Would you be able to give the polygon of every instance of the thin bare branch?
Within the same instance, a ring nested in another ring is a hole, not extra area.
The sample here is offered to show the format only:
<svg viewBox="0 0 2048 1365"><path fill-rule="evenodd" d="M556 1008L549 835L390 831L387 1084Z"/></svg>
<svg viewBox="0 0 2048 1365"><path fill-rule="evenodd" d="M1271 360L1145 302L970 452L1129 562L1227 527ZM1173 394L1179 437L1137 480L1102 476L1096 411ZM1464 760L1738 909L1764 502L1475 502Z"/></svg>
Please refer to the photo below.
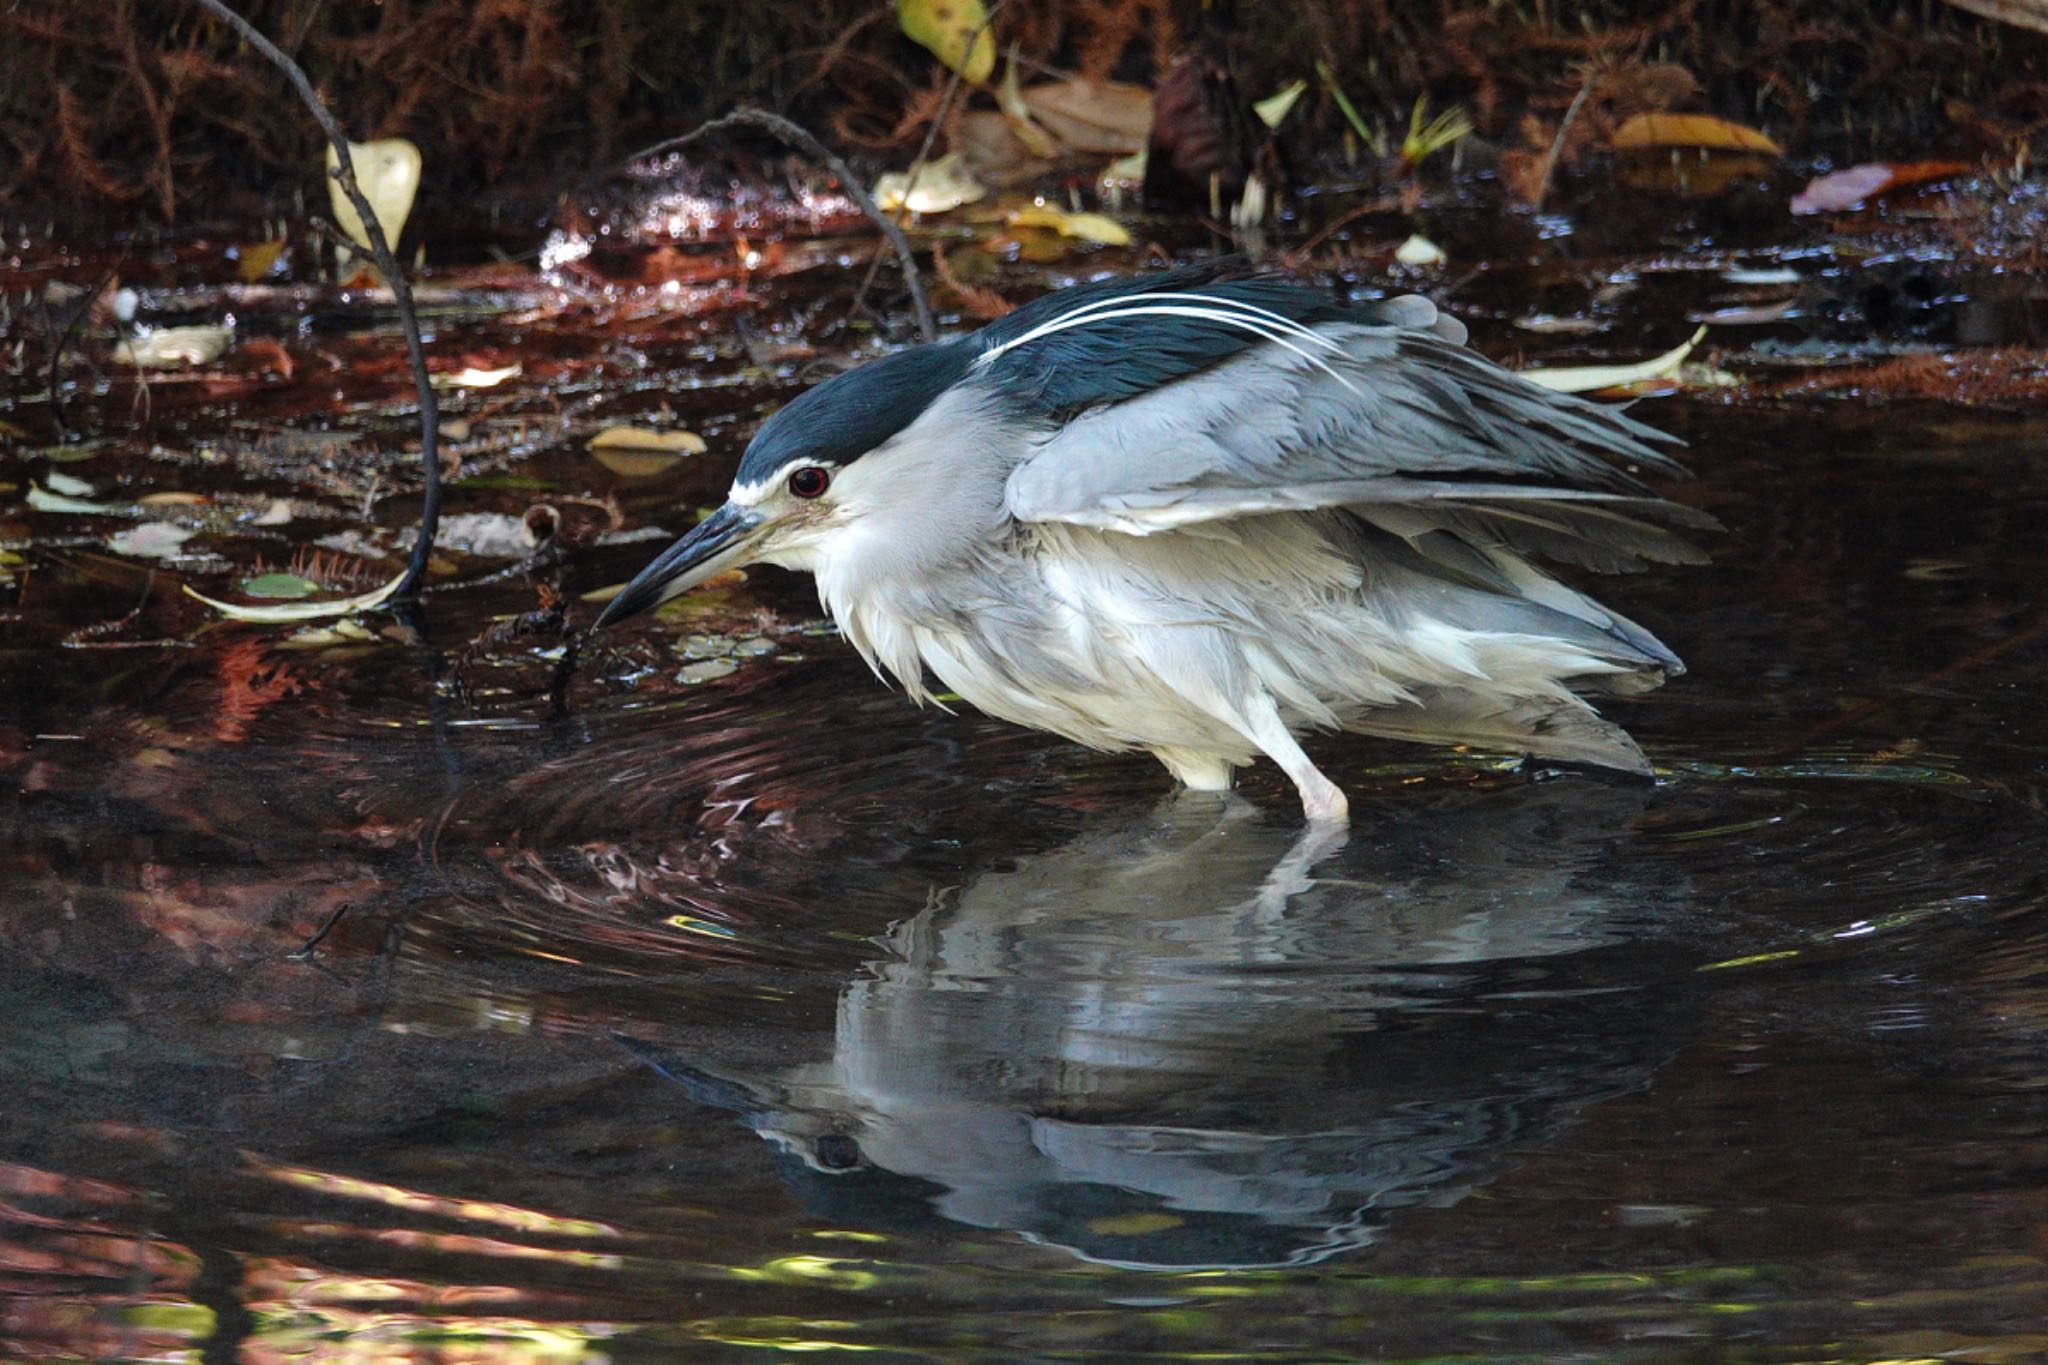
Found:
<svg viewBox="0 0 2048 1365"><path fill-rule="evenodd" d="M373 258L392 288L400 313L419 402L424 485L419 531L406 571L390 601L415 601L437 533L441 499L438 441L438 405L429 376L411 288L393 252L375 212L355 179L348 138L319 96L302 67L221 0L191 0L235 30L253 48L284 73L333 146L339 163L333 174L364 225Z"/></svg>

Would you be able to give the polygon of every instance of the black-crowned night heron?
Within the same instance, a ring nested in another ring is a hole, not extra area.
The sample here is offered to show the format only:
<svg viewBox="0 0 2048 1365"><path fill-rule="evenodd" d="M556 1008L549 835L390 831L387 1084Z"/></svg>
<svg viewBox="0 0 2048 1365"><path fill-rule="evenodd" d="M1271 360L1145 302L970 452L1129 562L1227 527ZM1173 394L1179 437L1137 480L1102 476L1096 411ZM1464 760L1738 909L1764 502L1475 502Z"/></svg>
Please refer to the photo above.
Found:
<svg viewBox="0 0 2048 1365"><path fill-rule="evenodd" d="M761 561L814 573L823 604L878 675L893 675L916 703L932 699L926 676L986 713L1104 750L1147 749L1190 788L1219 789L1261 752L1293 779L1311 821L1344 821L1348 802L1300 748L1297 733L1334 728L1419 741L1465 744L1649 773L1642 750L1576 693L1639 693L1684 670L1651 633L1531 565L1534 553L1600 572L1702 558L1669 528L1713 526L1706 515L1659 498L1629 470L1683 473L1654 446L1668 438L1614 411L1537 387L1464 348L1465 329L1419 296L1358 305L1227 263L1091 284L1052 294L967 337L903 351L822 383L772 415L746 449L726 503L648 565L602 612L602 628L736 566Z"/></svg>

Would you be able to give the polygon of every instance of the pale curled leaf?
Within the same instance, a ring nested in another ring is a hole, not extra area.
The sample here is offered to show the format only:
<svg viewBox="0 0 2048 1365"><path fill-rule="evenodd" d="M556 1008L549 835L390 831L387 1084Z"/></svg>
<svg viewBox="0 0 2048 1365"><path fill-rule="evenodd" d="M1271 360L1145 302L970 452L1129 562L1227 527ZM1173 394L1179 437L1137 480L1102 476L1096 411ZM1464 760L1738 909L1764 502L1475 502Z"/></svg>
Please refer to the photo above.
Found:
<svg viewBox="0 0 2048 1365"><path fill-rule="evenodd" d="M390 599L404 580L402 572L388 583L369 593L346 599L318 602L295 602L257 606L224 602L200 593L188 584L183 589L185 593L233 620L256 623L286 623L310 621L349 615L375 609Z"/></svg>
<svg viewBox="0 0 2048 1365"><path fill-rule="evenodd" d="M1556 392L1581 393L1626 386L1648 380L1678 377L1680 368L1706 334L1706 327L1700 327L1684 344L1662 355L1633 365L1603 365L1524 370L1519 372L1522 378Z"/></svg>
<svg viewBox="0 0 2048 1365"><path fill-rule="evenodd" d="M189 326L163 329L142 334L117 344L112 357L115 362L145 368L171 368L190 365L205 365L219 358L226 350L232 337L232 329L224 326Z"/></svg>
<svg viewBox="0 0 2048 1365"><path fill-rule="evenodd" d="M32 482L25 499L30 510L55 513L92 514L118 513L127 510L118 505L90 501L57 493Z"/></svg>

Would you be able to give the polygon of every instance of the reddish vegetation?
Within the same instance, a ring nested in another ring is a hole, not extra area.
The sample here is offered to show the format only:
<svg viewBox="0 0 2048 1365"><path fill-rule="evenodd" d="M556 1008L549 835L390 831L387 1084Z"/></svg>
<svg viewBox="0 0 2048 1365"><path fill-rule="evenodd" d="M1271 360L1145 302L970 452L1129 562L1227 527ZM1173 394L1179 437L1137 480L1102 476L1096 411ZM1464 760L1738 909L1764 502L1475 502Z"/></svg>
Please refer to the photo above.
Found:
<svg viewBox="0 0 2048 1365"><path fill-rule="evenodd" d="M1902 356L1871 365L1827 369L1756 388L1775 397L1831 396L1870 399L1923 399L1971 405L2008 405L2048 401L2048 351L2022 348L1987 348Z"/></svg>

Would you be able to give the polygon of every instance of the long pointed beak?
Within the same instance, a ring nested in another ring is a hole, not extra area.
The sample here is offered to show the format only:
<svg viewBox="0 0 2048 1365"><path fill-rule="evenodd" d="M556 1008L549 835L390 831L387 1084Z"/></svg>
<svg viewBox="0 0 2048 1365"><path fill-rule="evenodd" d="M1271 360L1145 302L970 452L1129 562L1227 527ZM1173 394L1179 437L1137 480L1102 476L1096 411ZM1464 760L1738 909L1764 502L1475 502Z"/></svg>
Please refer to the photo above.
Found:
<svg viewBox="0 0 2048 1365"><path fill-rule="evenodd" d="M605 608L591 629L596 630L632 616L691 589L740 561L764 522L762 515L728 501L644 568Z"/></svg>

